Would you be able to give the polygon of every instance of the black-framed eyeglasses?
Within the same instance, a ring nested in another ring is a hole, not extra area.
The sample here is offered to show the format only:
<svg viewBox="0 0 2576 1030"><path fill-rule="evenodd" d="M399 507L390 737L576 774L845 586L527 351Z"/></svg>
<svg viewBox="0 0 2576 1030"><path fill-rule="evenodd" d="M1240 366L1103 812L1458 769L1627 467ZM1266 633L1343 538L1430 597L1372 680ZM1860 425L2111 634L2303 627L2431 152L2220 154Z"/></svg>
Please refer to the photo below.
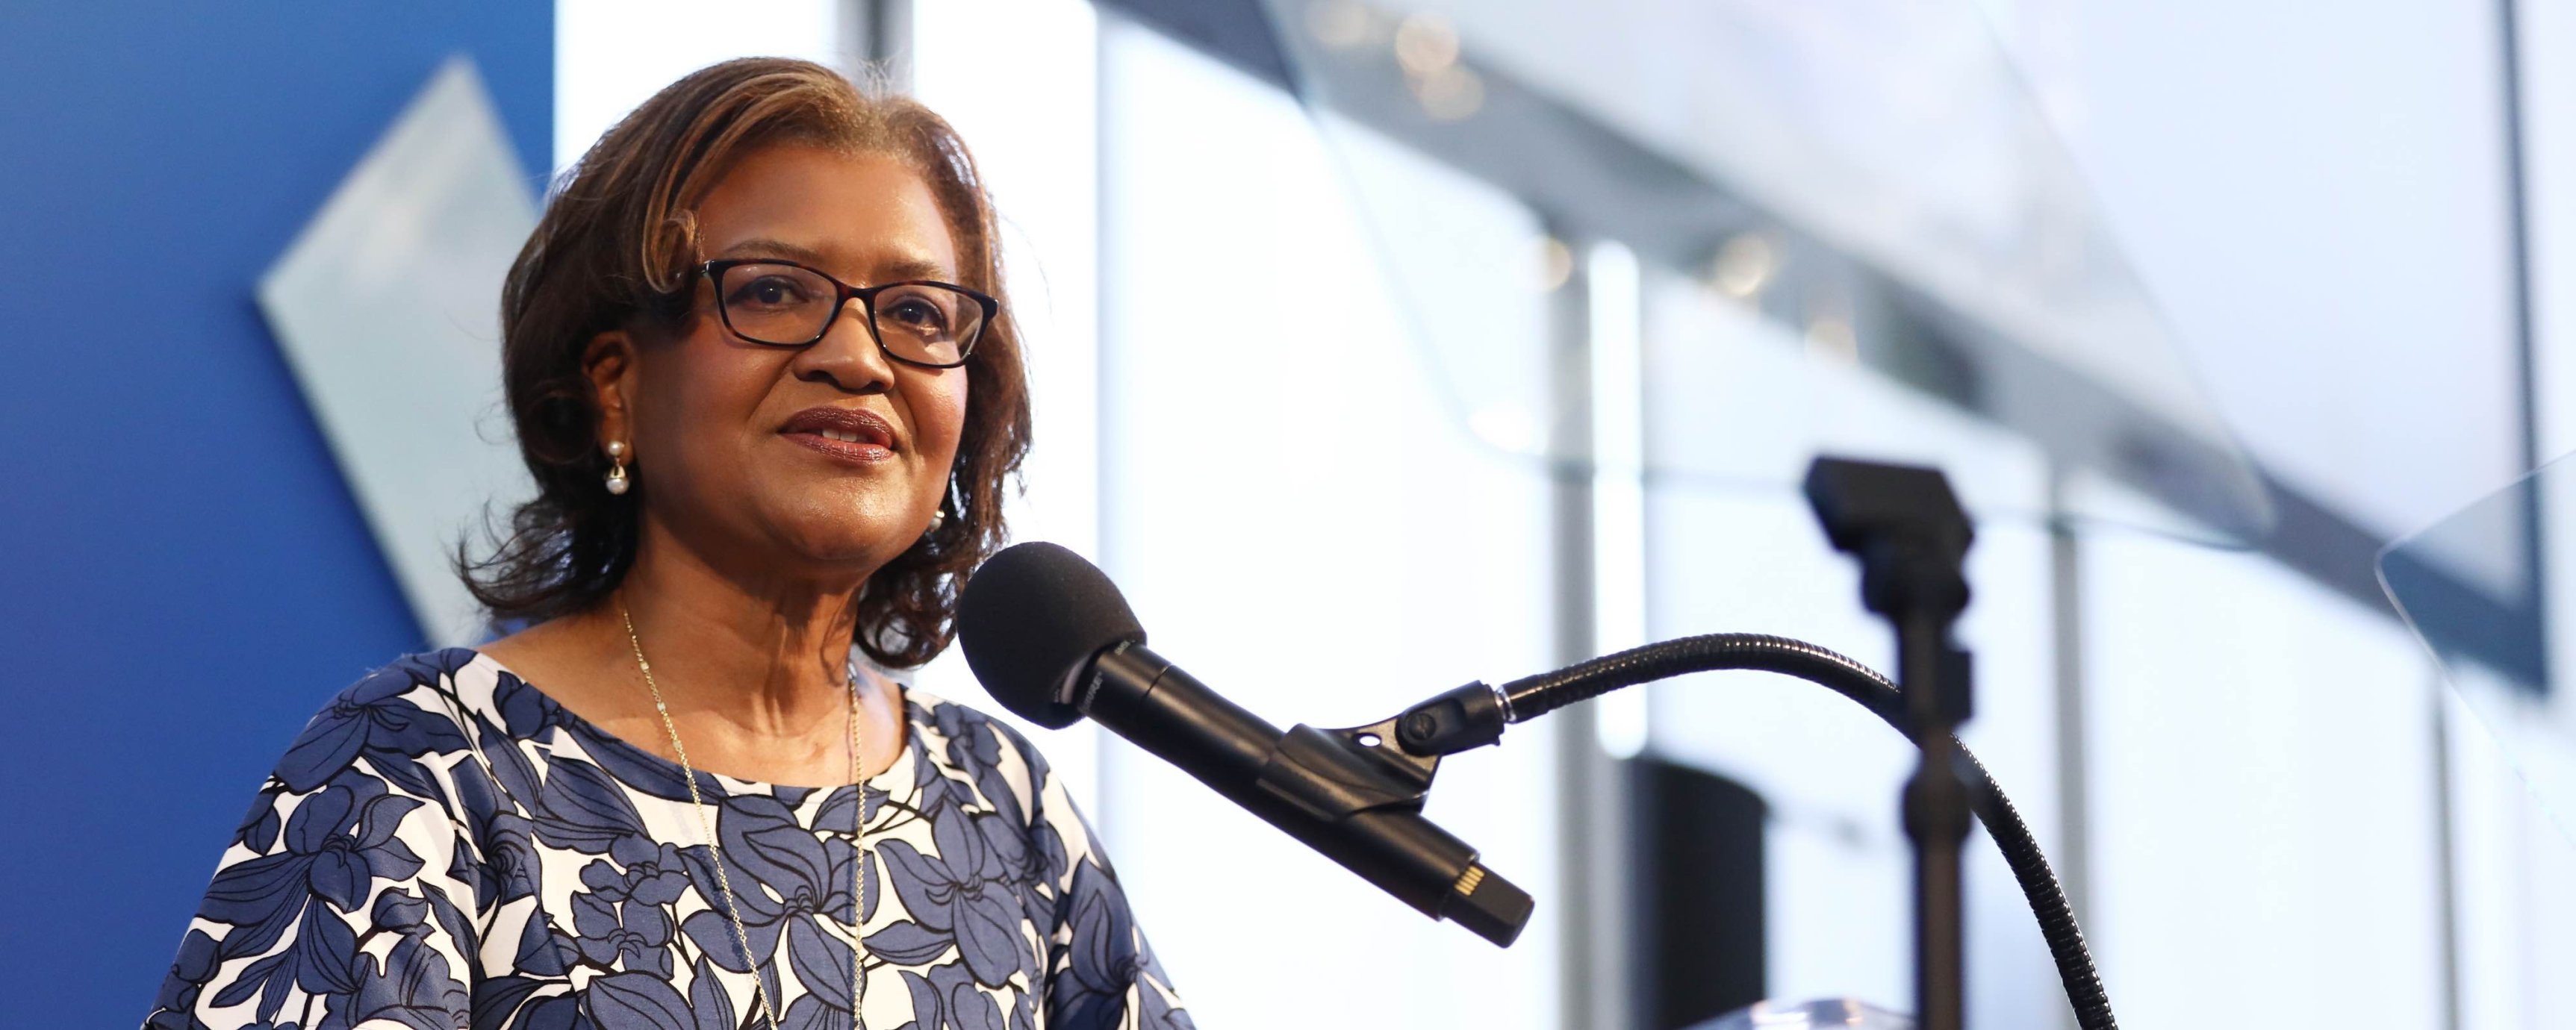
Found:
<svg viewBox="0 0 2576 1030"><path fill-rule="evenodd" d="M862 288L848 285L823 272L789 261L774 259L727 259L704 262L702 272L713 285L720 318L731 332L750 343L800 348L821 341L852 297L861 301L870 333L884 353L898 361L930 369L963 366L984 329L999 312L998 300L962 286L929 280L906 280Z"/></svg>

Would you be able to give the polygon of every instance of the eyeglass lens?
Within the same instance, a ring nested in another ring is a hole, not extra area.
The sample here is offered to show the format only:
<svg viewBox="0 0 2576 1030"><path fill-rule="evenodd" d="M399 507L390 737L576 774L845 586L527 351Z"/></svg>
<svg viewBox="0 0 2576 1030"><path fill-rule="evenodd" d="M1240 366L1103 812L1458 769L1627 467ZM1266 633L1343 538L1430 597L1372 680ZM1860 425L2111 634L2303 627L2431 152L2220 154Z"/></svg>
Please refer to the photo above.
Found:
<svg viewBox="0 0 2576 1030"><path fill-rule="evenodd" d="M792 265L756 263L726 267L716 290L729 328L752 341L776 345L803 345L818 339L834 315L840 295L833 282L816 272ZM931 284L902 284L878 291L871 300L877 339L895 356L930 365L956 364L979 334L984 313L978 300L953 288Z"/></svg>

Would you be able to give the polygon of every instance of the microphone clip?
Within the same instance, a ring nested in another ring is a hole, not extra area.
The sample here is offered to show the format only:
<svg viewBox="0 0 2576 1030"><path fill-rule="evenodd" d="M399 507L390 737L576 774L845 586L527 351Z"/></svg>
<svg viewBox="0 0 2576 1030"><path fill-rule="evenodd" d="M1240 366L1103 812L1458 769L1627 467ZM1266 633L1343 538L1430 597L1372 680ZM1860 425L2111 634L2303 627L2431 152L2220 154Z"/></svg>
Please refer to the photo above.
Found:
<svg viewBox="0 0 2576 1030"><path fill-rule="evenodd" d="M1499 742L1506 720L1501 693L1478 681L1431 698L1379 723L1325 730L1301 724L1288 730L1256 779L1262 789L1311 816L1333 822L1375 808L1420 811L1443 756Z"/></svg>

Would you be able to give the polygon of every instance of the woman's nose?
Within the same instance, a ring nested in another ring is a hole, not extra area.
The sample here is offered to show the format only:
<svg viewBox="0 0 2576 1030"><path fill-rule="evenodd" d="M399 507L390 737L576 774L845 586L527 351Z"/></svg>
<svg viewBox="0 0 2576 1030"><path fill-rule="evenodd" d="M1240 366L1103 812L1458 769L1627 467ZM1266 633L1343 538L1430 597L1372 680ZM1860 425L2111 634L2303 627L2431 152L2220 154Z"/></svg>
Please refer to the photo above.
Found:
<svg viewBox="0 0 2576 1030"><path fill-rule="evenodd" d="M800 351L793 364L798 378L828 383L848 393L880 393L891 386L893 376L891 364L873 334L866 305L855 297L846 302L821 339Z"/></svg>

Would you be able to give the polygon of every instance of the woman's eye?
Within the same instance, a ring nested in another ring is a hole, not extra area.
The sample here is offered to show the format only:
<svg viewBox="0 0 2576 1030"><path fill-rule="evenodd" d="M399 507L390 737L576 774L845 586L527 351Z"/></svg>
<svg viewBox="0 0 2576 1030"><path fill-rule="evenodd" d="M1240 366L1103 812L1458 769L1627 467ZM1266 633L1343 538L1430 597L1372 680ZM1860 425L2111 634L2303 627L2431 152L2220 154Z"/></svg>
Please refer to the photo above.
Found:
<svg viewBox="0 0 2576 1030"><path fill-rule="evenodd" d="M944 311L927 300L919 297L904 297L885 309L884 316L900 325L925 332L944 331L949 321Z"/></svg>
<svg viewBox="0 0 2576 1030"><path fill-rule="evenodd" d="M729 303L760 308L791 307L805 302L810 296L802 284L785 276L765 276L751 280L734 290L729 299Z"/></svg>

